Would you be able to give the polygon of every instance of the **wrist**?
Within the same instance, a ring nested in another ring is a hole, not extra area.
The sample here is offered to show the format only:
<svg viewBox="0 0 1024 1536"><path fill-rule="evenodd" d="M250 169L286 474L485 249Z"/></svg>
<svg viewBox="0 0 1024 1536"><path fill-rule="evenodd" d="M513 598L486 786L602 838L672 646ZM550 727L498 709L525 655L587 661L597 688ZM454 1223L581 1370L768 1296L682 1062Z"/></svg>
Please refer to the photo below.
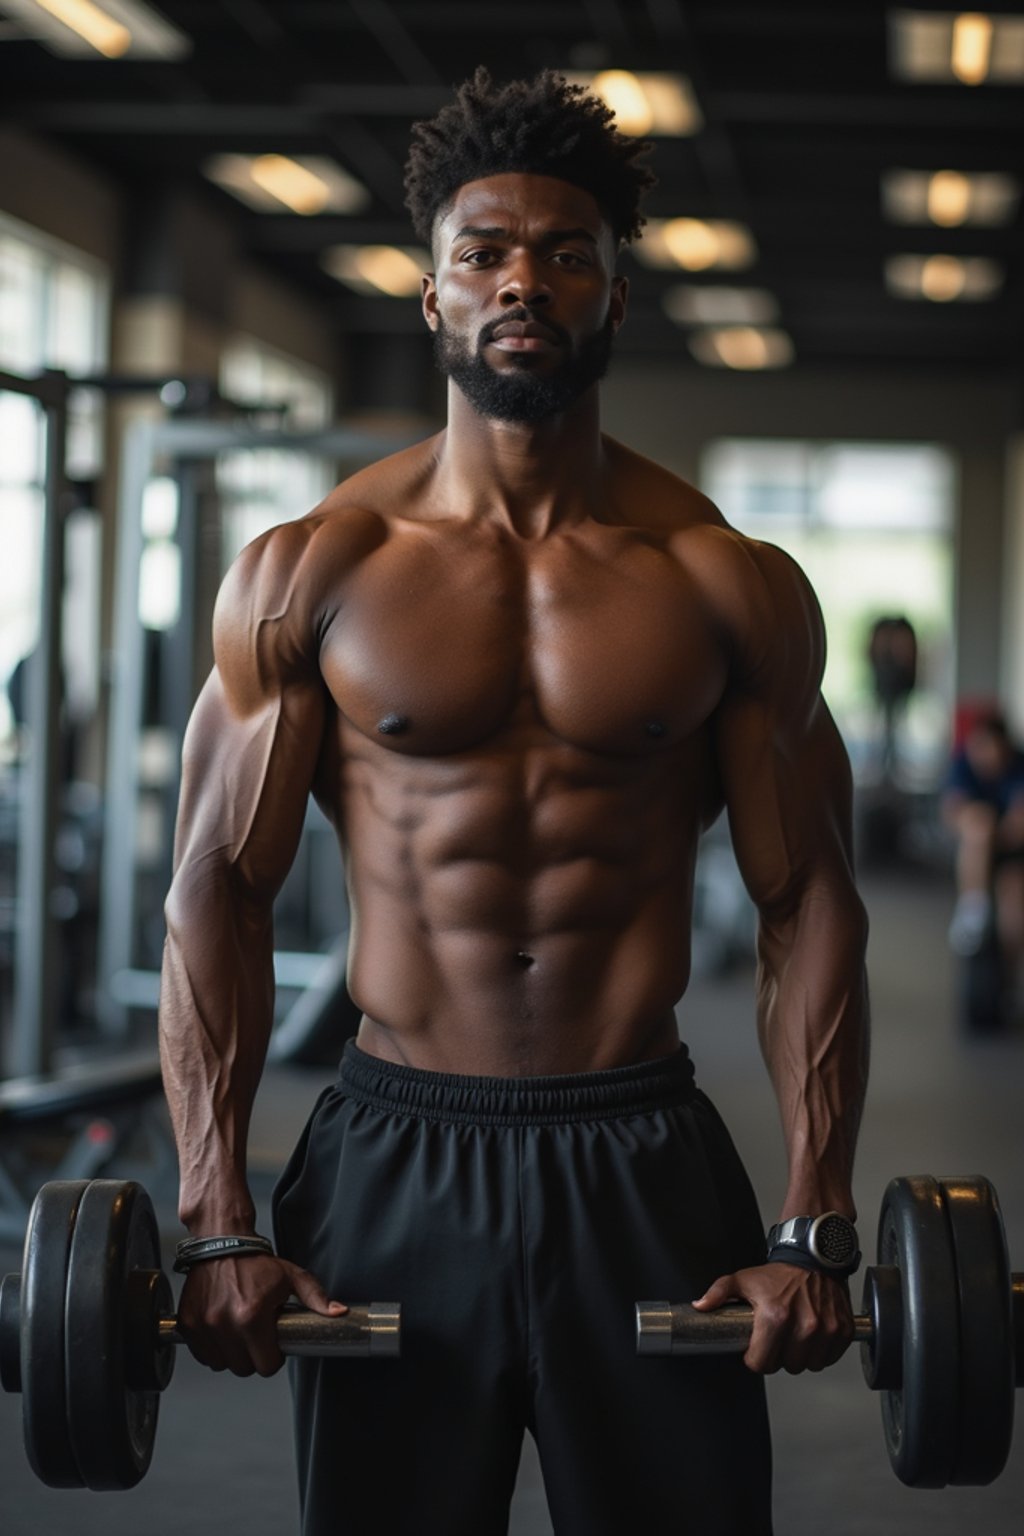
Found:
<svg viewBox="0 0 1024 1536"><path fill-rule="evenodd" d="M234 1199L211 1201L207 1200L187 1202L183 1199L179 1207L179 1219L192 1238L210 1235L250 1236L255 1232L256 1218L255 1205L247 1194Z"/></svg>
<svg viewBox="0 0 1024 1536"><path fill-rule="evenodd" d="M239 1236L227 1234L216 1234L203 1237L192 1237L177 1243L173 1269L178 1273L186 1273L196 1265L227 1258L274 1257L273 1245L269 1239L258 1234Z"/></svg>

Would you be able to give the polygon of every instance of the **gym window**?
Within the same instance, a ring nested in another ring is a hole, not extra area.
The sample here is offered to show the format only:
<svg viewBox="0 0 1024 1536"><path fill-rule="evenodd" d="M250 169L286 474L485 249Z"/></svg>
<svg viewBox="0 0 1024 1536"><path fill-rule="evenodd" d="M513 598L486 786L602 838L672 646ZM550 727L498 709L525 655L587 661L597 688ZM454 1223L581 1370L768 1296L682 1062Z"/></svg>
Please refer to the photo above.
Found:
<svg viewBox="0 0 1024 1536"><path fill-rule="evenodd" d="M956 478L953 456L937 444L722 439L708 445L702 460L701 486L740 531L787 550L807 572L827 619L829 651L823 690L843 733L859 782L871 782L879 772L880 718L868 661L868 644L873 622L884 616L906 616L916 632L919 658L918 681L901 722L899 778L906 787L929 788L941 773L948 750L948 727L953 695L953 522Z"/></svg>
<svg viewBox="0 0 1024 1536"><path fill-rule="evenodd" d="M75 374L101 373L108 360L110 283L106 268L94 259L10 217L0 214L0 368L30 378L49 366ZM35 646L38 623L40 539L43 511L44 443L43 415L34 401L26 396L0 390L0 549L0 678L9 680L17 665ZM68 523L64 669L69 702L75 714L86 714L94 705L99 670L98 635L99 528L88 513L74 513ZM67 470L74 479L88 480L98 475L103 459L103 408L97 391L74 391L69 399ZM0 693L0 738L10 740L13 724L6 697Z"/></svg>
<svg viewBox="0 0 1024 1536"><path fill-rule="evenodd" d="M245 545L271 527L309 512L329 491L335 482L334 465L324 457L294 449L268 448L221 455L217 467L217 484L221 500L223 564L225 569ZM235 402L268 412L270 422L294 432L316 432L330 425L333 403L330 382L324 373L251 337L239 336L226 347L221 359L220 386L223 395Z"/></svg>

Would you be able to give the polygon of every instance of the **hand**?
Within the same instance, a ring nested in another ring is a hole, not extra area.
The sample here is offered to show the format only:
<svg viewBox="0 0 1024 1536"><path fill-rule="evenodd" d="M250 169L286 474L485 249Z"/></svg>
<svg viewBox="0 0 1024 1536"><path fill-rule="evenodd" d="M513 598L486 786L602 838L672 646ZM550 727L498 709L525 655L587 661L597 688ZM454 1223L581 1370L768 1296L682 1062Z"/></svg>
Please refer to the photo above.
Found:
<svg viewBox="0 0 1024 1536"><path fill-rule="evenodd" d="M220 1258L195 1265L187 1274L178 1309L178 1327L195 1359L217 1372L227 1369L237 1376L273 1375L285 1361L276 1341L276 1317L287 1300L294 1295L309 1309L332 1318L348 1311L342 1303L330 1300L320 1284L309 1272L277 1256L248 1256L235 1259Z"/></svg>
<svg viewBox="0 0 1024 1536"><path fill-rule="evenodd" d="M795 1374L804 1370L819 1371L839 1359L853 1339L853 1315L846 1281L785 1263L771 1263L743 1270L718 1278L699 1300L692 1303L696 1309L710 1311L733 1299L748 1302L754 1311L753 1332L743 1361L752 1371L767 1375L782 1369Z"/></svg>

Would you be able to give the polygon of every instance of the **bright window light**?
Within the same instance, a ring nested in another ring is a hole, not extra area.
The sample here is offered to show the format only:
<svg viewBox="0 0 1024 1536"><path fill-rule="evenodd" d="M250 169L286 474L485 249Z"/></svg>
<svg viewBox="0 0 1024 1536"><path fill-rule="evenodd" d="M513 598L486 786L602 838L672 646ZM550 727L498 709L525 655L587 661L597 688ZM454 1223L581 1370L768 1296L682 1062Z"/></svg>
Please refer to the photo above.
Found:
<svg viewBox="0 0 1024 1536"><path fill-rule="evenodd" d="M890 292L897 298L945 303L960 301L979 302L994 298L1003 285L1004 271L1000 264L985 257L962 258L944 253L924 255L906 253L889 257L885 264L885 281Z"/></svg>
<svg viewBox="0 0 1024 1536"><path fill-rule="evenodd" d="M786 332L776 329L745 326L729 326L721 328L697 331L689 340L689 347L694 357L703 364L745 371L754 371L784 367L793 362L794 350L791 339Z"/></svg>
<svg viewBox="0 0 1024 1536"><path fill-rule="evenodd" d="M634 73L613 69L595 73L570 73L567 77L571 83L583 85L603 100L616 116L616 127L626 135L687 136L697 133L703 125L703 118L689 80L680 74Z"/></svg>
<svg viewBox="0 0 1024 1536"><path fill-rule="evenodd" d="M191 39L142 0L2 0L2 9L25 33L56 54L81 58L177 58L189 53L192 47Z"/></svg>
<svg viewBox="0 0 1024 1536"><path fill-rule="evenodd" d="M722 326L756 326L769 325L778 318L778 305L774 295L764 289L678 284L666 290L662 298L663 308L671 319L681 325Z"/></svg>
<svg viewBox="0 0 1024 1536"><path fill-rule="evenodd" d="M331 275L357 292L366 295L408 298L420 296L423 274L431 269L432 259L426 249L377 245L357 246L342 245L331 248L322 258L322 265Z"/></svg>
<svg viewBox="0 0 1024 1536"><path fill-rule="evenodd" d="M895 9L889 12L889 56L892 75L909 82L957 82L967 85L1019 83L1024 80L1024 15Z"/></svg>
<svg viewBox="0 0 1024 1536"><path fill-rule="evenodd" d="M329 157L288 157L274 152L261 155L221 154L208 159L203 166L204 174L223 189L259 212L280 214L284 209L306 216L324 213L355 213L366 207L370 200L366 189Z"/></svg>
<svg viewBox="0 0 1024 1536"><path fill-rule="evenodd" d="M643 236L632 248L634 255L645 265L660 269L682 268L691 271L718 269L737 270L750 266L756 259L757 251L751 232L743 225L732 221L678 218L668 220L650 219L644 227Z"/></svg>
<svg viewBox="0 0 1024 1536"><path fill-rule="evenodd" d="M1017 179L1002 173L964 173L950 170L930 171L893 169L884 173L882 179L882 204L886 217L892 222L902 224L937 224L944 228L964 225L994 227L1010 223L1016 215L1021 189Z"/></svg>

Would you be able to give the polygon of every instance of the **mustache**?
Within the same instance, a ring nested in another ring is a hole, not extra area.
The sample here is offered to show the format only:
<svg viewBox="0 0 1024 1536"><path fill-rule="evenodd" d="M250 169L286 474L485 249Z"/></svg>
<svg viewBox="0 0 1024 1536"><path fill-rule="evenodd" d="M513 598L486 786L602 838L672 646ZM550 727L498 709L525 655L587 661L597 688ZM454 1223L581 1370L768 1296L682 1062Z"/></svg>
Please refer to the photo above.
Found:
<svg viewBox="0 0 1024 1536"><path fill-rule="evenodd" d="M478 350L482 348L494 339L496 330L510 323L536 324L564 346L570 346L570 339L567 330L525 306L518 308L506 311L498 317L481 328L477 341Z"/></svg>

